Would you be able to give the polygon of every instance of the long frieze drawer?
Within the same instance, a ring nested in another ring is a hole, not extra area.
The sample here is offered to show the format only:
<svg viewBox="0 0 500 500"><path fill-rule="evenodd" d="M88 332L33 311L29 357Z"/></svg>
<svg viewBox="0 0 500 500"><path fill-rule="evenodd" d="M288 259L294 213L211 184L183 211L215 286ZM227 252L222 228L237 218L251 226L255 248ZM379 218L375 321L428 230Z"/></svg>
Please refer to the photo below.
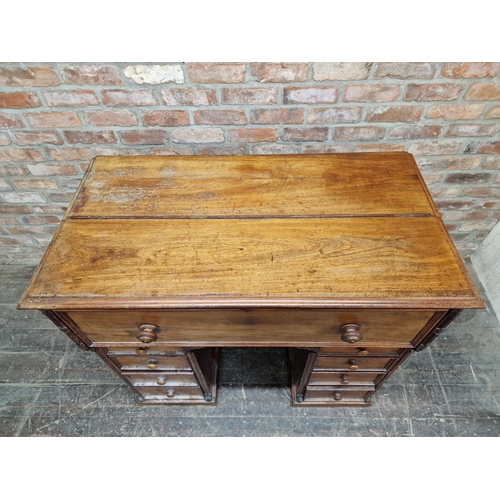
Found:
<svg viewBox="0 0 500 500"><path fill-rule="evenodd" d="M318 356L315 367L317 369L348 370L352 372L359 370L382 369L387 369L388 365L396 358L376 357L347 357L325 356Z"/></svg>
<svg viewBox="0 0 500 500"><path fill-rule="evenodd" d="M412 347L412 341L417 342L423 329L428 330L435 324L442 314L431 311L348 309L204 309L175 310L97 311L71 311L66 314L95 346L105 346L118 343L143 342L149 344L162 342L201 346L276 345L293 345L314 346L328 343L341 345L354 344L362 341L364 346L371 343L395 344L399 347Z"/></svg>
<svg viewBox="0 0 500 500"><path fill-rule="evenodd" d="M111 348L107 350L107 356L128 356L132 355L145 356L183 356L185 355L182 348L173 348L169 347L168 349L155 347L154 345L150 346L143 345L135 347L125 347Z"/></svg>
<svg viewBox="0 0 500 500"><path fill-rule="evenodd" d="M146 386L142 386L140 387L135 387L136 391L144 398L144 402L173 403L188 403L192 402L196 404L207 404L202 391L200 387L172 386L160 387Z"/></svg>
<svg viewBox="0 0 500 500"><path fill-rule="evenodd" d="M351 388L353 389L339 388L329 389L318 387L312 387L308 386L304 398L304 402L332 402L330 403L339 402L357 402L361 403L366 402L369 397L373 394L373 390L369 391L365 388Z"/></svg>
<svg viewBox="0 0 500 500"><path fill-rule="evenodd" d="M323 372L314 370L311 374L309 382L309 385L347 385L351 384L356 385L374 385L375 381L381 374L380 372Z"/></svg>
<svg viewBox="0 0 500 500"><path fill-rule="evenodd" d="M185 371L191 371L191 367L186 357L182 356L155 356L151 355L149 356L110 356L110 359L116 363L122 371L135 370L162 370Z"/></svg>
<svg viewBox="0 0 500 500"><path fill-rule="evenodd" d="M199 386L194 374L186 373L173 373L157 372L155 373L127 373L126 377L134 387L149 386L157 387L180 386L188 386L195 387Z"/></svg>
<svg viewBox="0 0 500 500"><path fill-rule="evenodd" d="M357 343L341 346L327 347L321 347L319 354L322 355L334 355L357 356L363 357L368 356L399 357L400 352L398 348L390 347L386 347L368 346L360 345L362 341Z"/></svg>

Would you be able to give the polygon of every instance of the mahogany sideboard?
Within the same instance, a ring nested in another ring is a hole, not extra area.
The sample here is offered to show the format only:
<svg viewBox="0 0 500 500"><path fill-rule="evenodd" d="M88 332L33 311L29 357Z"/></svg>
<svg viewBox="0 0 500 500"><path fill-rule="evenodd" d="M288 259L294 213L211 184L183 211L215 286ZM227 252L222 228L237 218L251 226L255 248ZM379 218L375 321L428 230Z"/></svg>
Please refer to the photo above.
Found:
<svg viewBox="0 0 500 500"><path fill-rule="evenodd" d="M185 404L216 404L219 347L288 347L290 360L292 405L299 406L369 406L371 396L412 351L422 351L463 309L485 307L446 230L412 156L406 152L309 155L231 156L142 156L96 157L91 163L49 247L17 307L40 310L82 348L93 350L148 403Z"/></svg>

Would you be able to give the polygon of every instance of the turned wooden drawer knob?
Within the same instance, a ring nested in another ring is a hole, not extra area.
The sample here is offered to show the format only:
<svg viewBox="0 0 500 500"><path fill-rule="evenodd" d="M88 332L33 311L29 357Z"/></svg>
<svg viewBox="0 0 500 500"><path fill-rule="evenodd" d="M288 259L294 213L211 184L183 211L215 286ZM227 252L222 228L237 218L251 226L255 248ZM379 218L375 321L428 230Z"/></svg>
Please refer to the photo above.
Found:
<svg viewBox="0 0 500 500"><path fill-rule="evenodd" d="M340 378L340 382L345 385L349 383L349 379L347 375L341 375Z"/></svg>
<svg viewBox="0 0 500 500"><path fill-rule="evenodd" d="M366 356L369 355L369 351L363 348L359 348L358 351L358 355L362 356Z"/></svg>
<svg viewBox="0 0 500 500"><path fill-rule="evenodd" d="M150 343L156 341L158 337L157 336L154 332L158 327L154 325L148 324L144 324L139 327L141 331L136 335L136 338L140 341L144 343Z"/></svg>
<svg viewBox="0 0 500 500"><path fill-rule="evenodd" d="M148 360L147 367L150 369L156 369L158 367L158 363L157 360L153 359L149 359L151 360Z"/></svg>
<svg viewBox="0 0 500 500"><path fill-rule="evenodd" d="M168 390L166 394L168 398L172 398L175 397L175 390L171 389L169 390Z"/></svg>
<svg viewBox="0 0 500 500"><path fill-rule="evenodd" d="M138 348L137 347L136 352L139 355L143 355L147 354L147 349L143 348Z"/></svg>
<svg viewBox="0 0 500 500"><path fill-rule="evenodd" d="M333 395L333 399L336 401L340 401L342 398L342 394L339 392L334 392Z"/></svg>
<svg viewBox="0 0 500 500"><path fill-rule="evenodd" d="M157 384L162 386L166 384L167 381L165 377L161 376L157 378Z"/></svg>
<svg viewBox="0 0 500 500"><path fill-rule="evenodd" d="M354 343L359 341L362 339L362 335L359 332L360 327L356 324L345 324L340 327L341 334L341 340L348 343Z"/></svg>
<svg viewBox="0 0 500 500"><path fill-rule="evenodd" d="M358 370L359 367L356 360L349 360L348 363L348 368L351 370Z"/></svg>

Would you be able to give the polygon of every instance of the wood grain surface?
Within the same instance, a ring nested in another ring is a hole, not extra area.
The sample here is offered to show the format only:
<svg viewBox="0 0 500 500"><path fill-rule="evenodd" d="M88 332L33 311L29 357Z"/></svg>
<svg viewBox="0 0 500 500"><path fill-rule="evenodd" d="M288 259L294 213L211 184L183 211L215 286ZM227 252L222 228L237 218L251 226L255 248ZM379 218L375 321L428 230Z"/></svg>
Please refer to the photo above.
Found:
<svg viewBox="0 0 500 500"><path fill-rule="evenodd" d="M270 306L342 306L447 308L482 307L482 303L453 250L440 219L432 217L354 218L290 219L78 220L67 220L46 255L38 274L21 303L25 308L68 309L143 307L163 308L167 307Z"/></svg>
<svg viewBox="0 0 500 500"><path fill-rule="evenodd" d="M158 217L162 218L181 217L257 217L294 216L305 217L329 215L393 215L402 214L433 215L437 213L413 158L409 153L395 152L391 153L365 153L321 155L223 156L135 156L97 157L69 213L69 217Z"/></svg>

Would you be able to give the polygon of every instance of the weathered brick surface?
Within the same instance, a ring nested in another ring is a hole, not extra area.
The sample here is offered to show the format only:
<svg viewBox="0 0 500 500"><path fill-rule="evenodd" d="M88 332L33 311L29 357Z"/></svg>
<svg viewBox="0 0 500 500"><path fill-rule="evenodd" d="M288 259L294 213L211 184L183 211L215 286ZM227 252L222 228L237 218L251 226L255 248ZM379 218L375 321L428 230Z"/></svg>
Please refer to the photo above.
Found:
<svg viewBox="0 0 500 500"><path fill-rule="evenodd" d="M0 92L0 108L32 108L41 106L41 103L38 97L34 93L30 92Z"/></svg>
<svg viewBox="0 0 500 500"><path fill-rule="evenodd" d="M251 75L260 82L268 83L269 82L283 83L296 81L301 82L306 80L308 75L308 63L255 63L251 65Z"/></svg>
<svg viewBox="0 0 500 500"><path fill-rule="evenodd" d="M409 151L414 157L460 250L469 254L487 234L491 224L500 219L500 63L381 62L377 63L256 63L88 63L0 63L0 219L2 239L0 262L39 260L92 158L97 155L184 155L301 154L377 151Z"/></svg>
<svg viewBox="0 0 500 500"><path fill-rule="evenodd" d="M104 85L120 85L122 81L119 73L119 69L115 66L105 65L60 65L59 70L65 83L70 84L81 84Z"/></svg>

